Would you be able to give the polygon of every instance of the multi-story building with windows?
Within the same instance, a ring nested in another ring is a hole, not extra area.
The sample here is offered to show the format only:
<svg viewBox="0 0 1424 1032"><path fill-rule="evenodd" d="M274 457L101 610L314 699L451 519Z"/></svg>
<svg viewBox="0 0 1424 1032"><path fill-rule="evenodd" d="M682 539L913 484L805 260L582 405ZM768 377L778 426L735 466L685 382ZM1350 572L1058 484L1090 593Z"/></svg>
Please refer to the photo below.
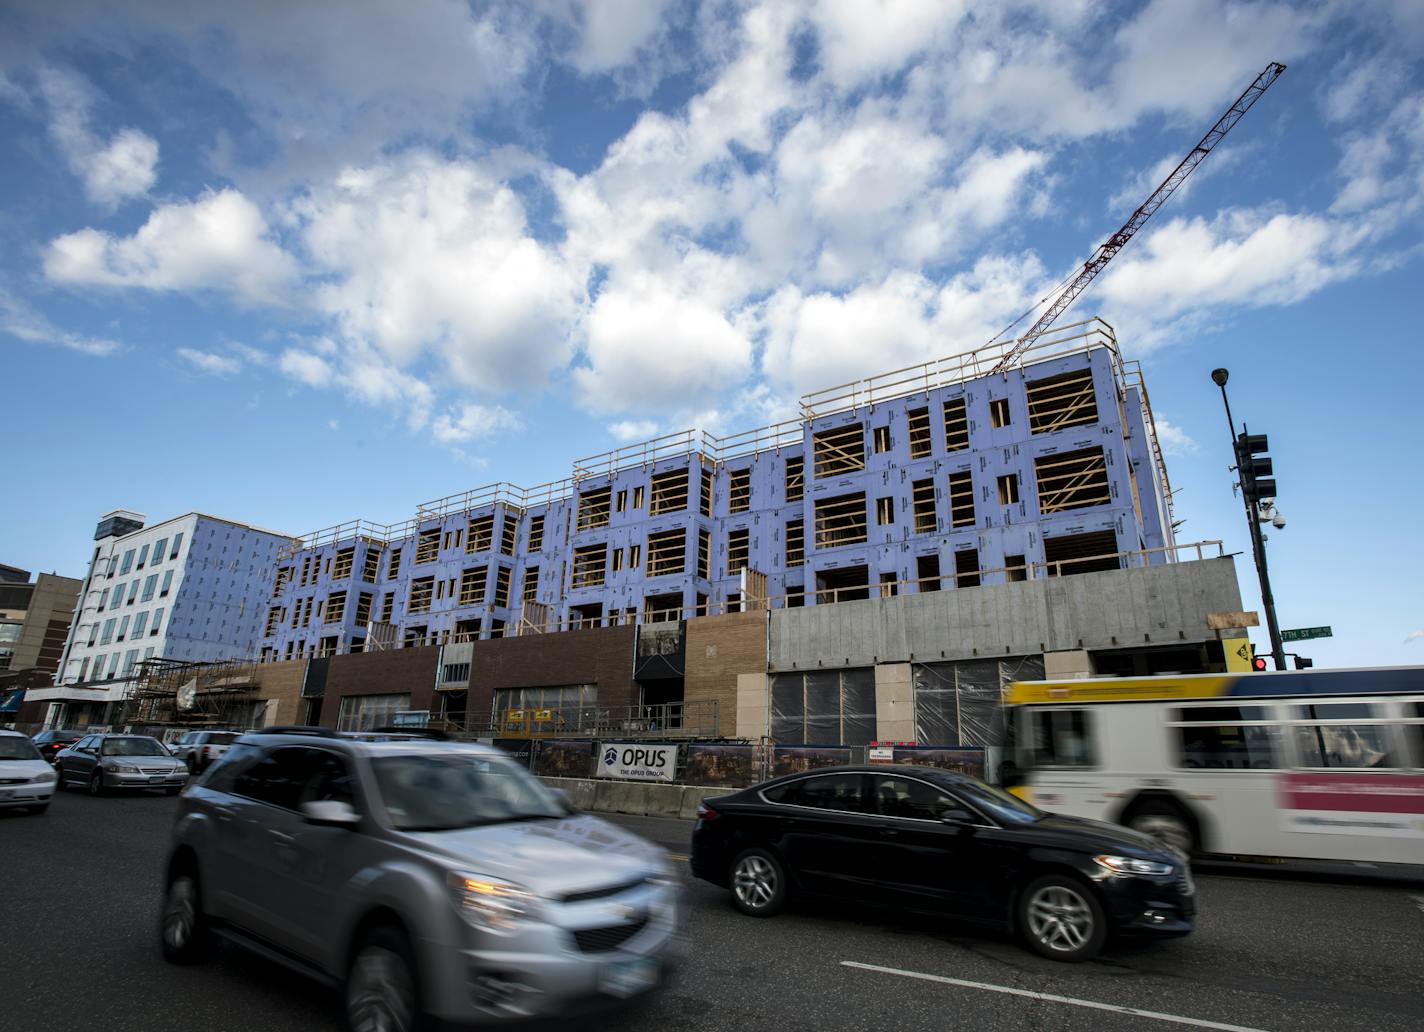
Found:
<svg viewBox="0 0 1424 1032"><path fill-rule="evenodd" d="M31 692L27 699L52 703L45 723L109 722L113 704L123 699L141 661L156 658L181 661L212 661L253 656L263 630L261 600L270 594L276 558L293 541L288 536L194 511L147 527L142 514L117 509L105 515L97 527L91 559L54 688Z"/></svg>
<svg viewBox="0 0 1424 1032"><path fill-rule="evenodd" d="M355 521L307 536L281 553L260 628L262 658L267 661L621 623L651 623L746 609L806 606L878 596L958 589L1172 562L1174 551L1168 484L1140 371L1121 359L1111 328L1094 318L1038 342L1007 370L992 374L1003 344L804 396L801 419L722 438L690 430L575 462L569 479L529 490L502 483L418 506L414 518L394 526Z"/></svg>
<svg viewBox="0 0 1424 1032"><path fill-rule="evenodd" d="M29 572L0 564L0 722L27 723L38 719L34 714L35 707L24 704L26 690L48 687L53 681L72 619L81 582L77 579L42 573L31 580Z"/></svg>

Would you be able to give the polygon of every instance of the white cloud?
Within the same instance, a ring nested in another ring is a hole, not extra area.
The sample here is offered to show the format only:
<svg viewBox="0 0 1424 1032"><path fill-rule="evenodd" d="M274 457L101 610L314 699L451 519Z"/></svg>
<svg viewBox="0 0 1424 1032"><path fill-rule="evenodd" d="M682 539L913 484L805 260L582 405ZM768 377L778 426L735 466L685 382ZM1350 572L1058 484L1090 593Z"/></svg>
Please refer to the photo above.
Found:
<svg viewBox="0 0 1424 1032"><path fill-rule="evenodd" d="M1173 423L1164 414L1156 413L1153 420L1159 444L1166 455L1177 456L1195 454L1200 450L1198 443L1179 426Z"/></svg>
<svg viewBox="0 0 1424 1032"><path fill-rule="evenodd" d="M94 356L109 356L121 350L121 344L110 339L90 337L61 330L33 307L0 287L0 331L29 343L56 346Z"/></svg>
<svg viewBox="0 0 1424 1032"><path fill-rule="evenodd" d="M241 362L238 358L201 351L186 347L177 348L177 354L198 371L207 374L221 376L234 374L241 369Z"/></svg>
<svg viewBox="0 0 1424 1032"><path fill-rule="evenodd" d="M621 442L633 442L647 440L656 435L658 428L658 424L650 420L637 421L633 420L624 420L610 424L607 428L610 434L617 440Z"/></svg>
<svg viewBox="0 0 1424 1032"><path fill-rule="evenodd" d="M227 290L248 303L276 303L297 273L293 260L270 238L269 227L256 205L234 189L205 193L199 200L159 206L131 237L119 237L91 228L58 237L50 243L44 257L45 274L54 284L136 287L157 291Z"/></svg>
<svg viewBox="0 0 1424 1032"><path fill-rule="evenodd" d="M476 404L463 404L437 416L432 425L432 433L436 440L444 444L459 444L478 438L486 438L500 431L520 427L520 421L514 413L500 406L487 406Z"/></svg>
<svg viewBox="0 0 1424 1032"><path fill-rule="evenodd" d="M278 360L278 368L286 375L308 386L316 388L324 388L330 385L333 379L333 372L329 364L319 356L307 351L289 348L282 353Z"/></svg>
<svg viewBox="0 0 1424 1032"><path fill-rule="evenodd" d="M581 0L573 4L573 17L581 29L579 42L569 58L570 64L585 74L603 72L625 65L654 38L662 23L669 0Z"/></svg>
<svg viewBox="0 0 1424 1032"><path fill-rule="evenodd" d="M851 88L868 79L896 72L918 53L942 45L943 39L965 16L968 5L962 0L831 0L811 5L807 15L816 29L820 50L819 58L828 79L842 88Z"/></svg>
<svg viewBox="0 0 1424 1032"><path fill-rule="evenodd" d="M153 138L134 128L122 128L105 144L90 128L90 111L93 101L91 87L74 73L51 67L40 69L38 81L50 114L49 131L74 172L82 178L87 195L94 201L112 207L125 200L146 194L156 181L159 146Z"/></svg>
<svg viewBox="0 0 1424 1032"><path fill-rule="evenodd" d="M1418 640L1424 640L1424 629L1420 629L1409 633L1405 638L1403 644L1409 644L1413 641Z"/></svg>

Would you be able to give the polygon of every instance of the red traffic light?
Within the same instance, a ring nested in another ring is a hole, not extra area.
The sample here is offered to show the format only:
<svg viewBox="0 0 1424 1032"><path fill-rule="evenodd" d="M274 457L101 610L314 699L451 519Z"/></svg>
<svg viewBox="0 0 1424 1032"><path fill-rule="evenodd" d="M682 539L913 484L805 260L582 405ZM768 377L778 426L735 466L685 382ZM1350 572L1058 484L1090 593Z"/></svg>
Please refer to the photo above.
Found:
<svg viewBox="0 0 1424 1032"><path fill-rule="evenodd" d="M1267 660L1263 657L1255 657L1252 661L1252 670L1258 672L1262 672L1267 670Z"/></svg>

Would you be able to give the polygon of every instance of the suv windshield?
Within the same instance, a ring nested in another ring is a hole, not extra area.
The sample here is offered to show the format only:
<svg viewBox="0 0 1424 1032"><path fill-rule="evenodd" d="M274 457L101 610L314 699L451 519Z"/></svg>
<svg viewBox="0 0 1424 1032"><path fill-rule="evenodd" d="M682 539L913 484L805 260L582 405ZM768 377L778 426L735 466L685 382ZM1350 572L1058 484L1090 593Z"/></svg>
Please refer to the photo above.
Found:
<svg viewBox="0 0 1424 1032"><path fill-rule="evenodd" d="M139 756L165 756L169 754L157 740L150 738L138 737L126 738L109 738L104 740L101 747L101 754L108 756L116 755Z"/></svg>
<svg viewBox="0 0 1424 1032"><path fill-rule="evenodd" d="M556 819L568 815L564 806L534 778L515 765L494 758L465 754L415 754L374 758L371 764L388 818L395 828L406 831L442 831L517 820Z"/></svg>
<svg viewBox="0 0 1424 1032"><path fill-rule="evenodd" d="M0 735L0 760L33 760L42 759L37 749L29 739L20 736Z"/></svg>
<svg viewBox="0 0 1424 1032"><path fill-rule="evenodd" d="M978 782L956 782L954 790L969 802L1004 824L1022 824L1036 822L1045 816L1044 812L1001 788Z"/></svg>

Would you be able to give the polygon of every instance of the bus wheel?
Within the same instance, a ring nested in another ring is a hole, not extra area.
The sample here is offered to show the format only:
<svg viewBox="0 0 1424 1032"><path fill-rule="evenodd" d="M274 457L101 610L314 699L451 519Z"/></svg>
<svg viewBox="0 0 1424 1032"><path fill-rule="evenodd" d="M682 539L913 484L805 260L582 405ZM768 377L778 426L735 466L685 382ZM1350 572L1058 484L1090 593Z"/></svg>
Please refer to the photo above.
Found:
<svg viewBox="0 0 1424 1032"><path fill-rule="evenodd" d="M1168 802L1148 801L1133 807L1124 823L1134 830L1153 837L1167 845L1175 848L1190 856L1194 854L1198 847L1196 831L1192 823L1180 809Z"/></svg>

